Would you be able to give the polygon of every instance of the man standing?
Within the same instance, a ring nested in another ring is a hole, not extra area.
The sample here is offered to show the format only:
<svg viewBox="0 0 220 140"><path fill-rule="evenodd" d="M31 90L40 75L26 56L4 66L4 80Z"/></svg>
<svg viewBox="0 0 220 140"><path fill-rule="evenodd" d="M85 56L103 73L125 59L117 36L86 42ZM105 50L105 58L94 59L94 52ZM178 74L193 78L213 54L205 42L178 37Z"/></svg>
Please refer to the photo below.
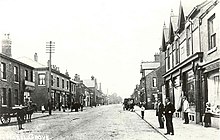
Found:
<svg viewBox="0 0 220 140"><path fill-rule="evenodd" d="M169 134L174 135L174 132L172 118L173 114L175 111L174 105L170 102L170 98L166 98L165 101L166 104L164 112L166 120L167 133L165 133L165 135Z"/></svg>
<svg viewBox="0 0 220 140"><path fill-rule="evenodd" d="M184 120L185 120L184 124L189 124L188 112L189 110L189 104L185 95L183 98L183 108Z"/></svg>
<svg viewBox="0 0 220 140"><path fill-rule="evenodd" d="M164 106L161 102L159 98L158 101L156 108L156 115L157 115L160 127L158 128L164 128L164 124L163 117Z"/></svg>
<svg viewBox="0 0 220 140"><path fill-rule="evenodd" d="M142 119L144 119L144 115L145 109L144 105L141 105L141 115Z"/></svg>
<svg viewBox="0 0 220 140"><path fill-rule="evenodd" d="M19 107L17 110L17 118L19 130L23 130L24 128L23 129L22 125L24 122L24 118L26 114L24 110L24 109L21 108L23 107Z"/></svg>

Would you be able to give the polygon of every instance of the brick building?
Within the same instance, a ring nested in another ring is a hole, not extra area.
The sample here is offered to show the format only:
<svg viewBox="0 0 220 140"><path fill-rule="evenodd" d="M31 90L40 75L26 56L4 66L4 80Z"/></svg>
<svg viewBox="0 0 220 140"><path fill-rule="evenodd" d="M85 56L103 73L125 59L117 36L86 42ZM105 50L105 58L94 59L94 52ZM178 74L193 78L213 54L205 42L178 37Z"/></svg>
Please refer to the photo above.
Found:
<svg viewBox="0 0 220 140"><path fill-rule="evenodd" d="M26 64L16 60L12 58L11 49L11 41L8 34L8 38L6 35L2 42L2 53L0 53L0 60L1 64L0 69L1 69L0 82L0 106L6 106L11 107L17 105L25 105L28 101L32 100L32 98L34 95L34 79L33 72L34 68Z"/></svg>
<svg viewBox="0 0 220 140"><path fill-rule="evenodd" d="M34 60L26 57L17 58L21 61L34 67L35 87L35 89L33 97L33 102L37 103L39 110L40 106L44 105L47 110L48 102L48 101L51 95L51 100L54 109L60 108L61 105L64 105L66 107L70 107L71 102L73 101L72 97L75 97L70 94L71 92L72 94L75 90L74 85L76 85L72 82L70 82L70 77L68 73L67 72L64 74L60 72L59 68L54 65L52 66L51 75L51 80L52 78L51 85L51 94L50 96L49 93L49 67L39 63L38 60L37 54L35 52Z"/></svg>

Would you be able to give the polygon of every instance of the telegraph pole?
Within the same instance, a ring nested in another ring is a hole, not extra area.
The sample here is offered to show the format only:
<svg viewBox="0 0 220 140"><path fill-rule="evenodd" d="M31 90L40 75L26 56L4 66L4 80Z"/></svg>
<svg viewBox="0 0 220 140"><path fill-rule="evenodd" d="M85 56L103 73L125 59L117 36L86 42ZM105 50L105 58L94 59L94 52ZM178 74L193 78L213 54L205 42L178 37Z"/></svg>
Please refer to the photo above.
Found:
<svg viewBox="0 0 220 140"><path fill-rule="evenodd" d="M51 89L51 79L52 81L51 76L51 54L54 53L55 48L54 45L55 47L55 42L49 41L50 42L46 42L46 53L49 53L49 74L48 78L49 80L48 85L49 83L48 94L48 103L49 115L53 114L52 113L52 104Z"/></svg>

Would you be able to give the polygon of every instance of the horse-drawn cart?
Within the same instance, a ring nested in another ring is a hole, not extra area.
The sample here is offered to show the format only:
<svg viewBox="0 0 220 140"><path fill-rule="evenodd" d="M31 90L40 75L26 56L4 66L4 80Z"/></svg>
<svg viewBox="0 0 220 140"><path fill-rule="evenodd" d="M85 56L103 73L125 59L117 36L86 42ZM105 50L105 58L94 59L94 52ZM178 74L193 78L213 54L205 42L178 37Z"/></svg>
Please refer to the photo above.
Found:
<svg viewBox="0 0 220 140"><path fill-rule="evenodd" d="M7 125L10 123L11 119L11 117L16 117L18 110L20 109L24 110L25 113L27 109L27 106L19 106L13 107L1 106L0 109L0 119L2 123L2 124ZM26 117L24 117L24 121L26 121Z"/></svg>

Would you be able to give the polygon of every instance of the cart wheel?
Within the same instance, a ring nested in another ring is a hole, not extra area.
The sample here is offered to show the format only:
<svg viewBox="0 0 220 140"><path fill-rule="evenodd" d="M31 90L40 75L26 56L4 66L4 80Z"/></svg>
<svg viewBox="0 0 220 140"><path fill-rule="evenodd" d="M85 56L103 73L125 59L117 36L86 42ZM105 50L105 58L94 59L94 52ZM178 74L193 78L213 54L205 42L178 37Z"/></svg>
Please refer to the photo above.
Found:
<svg viewBox="0 0 220 140"><path fill-rule="evenodd" d="M10 114L2 114L0 119L1 119L2 124L7 125L9 124L11 119Z"/></svg>

